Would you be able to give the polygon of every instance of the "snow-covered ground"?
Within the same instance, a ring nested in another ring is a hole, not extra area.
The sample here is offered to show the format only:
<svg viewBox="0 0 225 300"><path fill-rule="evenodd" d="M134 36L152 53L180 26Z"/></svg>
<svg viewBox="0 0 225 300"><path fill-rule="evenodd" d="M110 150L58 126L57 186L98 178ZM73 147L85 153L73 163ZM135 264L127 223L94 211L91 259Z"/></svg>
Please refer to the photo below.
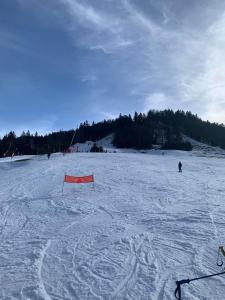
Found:
<svg viewBox="0 0 225 300"><path fill-rule="evenodd" d="M176 151L166 151L164 155L159 151L153 151L147 154L123 153L76 153L63 156L58 154L47 160L45 156L19 162L5 162L0 165L0 299L33 299L37 300L80 299L159 299L174 299L175 281L221 271L216 265L218 245L225 243L225 160L219 157L201 157L188 153ZM224 299L225 291L225 276L191 283L182 287L183 299L200 299L209 300ZM65 184L63 198L61 193L64 173L71 175L95 175L95 187L88 185ZM183 164L183 173L177 173L177 164L180 159Z"/></svg>

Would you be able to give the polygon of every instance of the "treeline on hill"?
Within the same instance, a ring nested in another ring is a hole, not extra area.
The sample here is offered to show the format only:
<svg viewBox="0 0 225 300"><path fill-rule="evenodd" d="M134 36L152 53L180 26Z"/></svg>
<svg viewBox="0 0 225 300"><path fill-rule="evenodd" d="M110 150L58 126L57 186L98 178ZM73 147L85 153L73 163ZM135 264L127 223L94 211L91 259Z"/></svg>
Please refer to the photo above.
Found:
<svg viewBox="0 0 225 300"><path fill-rule="evenodd" d="M197 115L179 110L175 112L171 110L165 110L163 111L150 111L146 114L135 112L134 116L128 115L121 115L117 118L113 120L105 120L101 122L89 124L88 122L81 123L79 127L76 131L73 143L82 142L89 140L96 141L110 134L114 133L114 138L113 143L116 147L121 148L151 149L153 145L158 145L163 149L169 149L192 150L191 144L183 141L182 135L186 135L198 141L206 143L215 146L219 146L225 149L225 129L224 125L202 121ZM23 132L18 138L13 131L4 136L0 141L0 156L9 156L13 153L20 154L43 154L49 152L58 152L65 151L69 146L74 133L74 129L67 131L61 131L48 134L44 136L27 132Z"/></svg>

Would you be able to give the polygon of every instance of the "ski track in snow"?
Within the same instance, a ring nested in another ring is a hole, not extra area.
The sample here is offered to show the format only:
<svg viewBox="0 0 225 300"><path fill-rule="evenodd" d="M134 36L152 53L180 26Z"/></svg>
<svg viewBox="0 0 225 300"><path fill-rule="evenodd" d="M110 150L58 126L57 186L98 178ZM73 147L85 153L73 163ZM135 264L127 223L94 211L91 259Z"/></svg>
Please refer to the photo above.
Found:
<svg viewBox="0 0 225 300"><path fill-rule="evenodd" d="M41 292L42 296L43 294L44 299L48 300L52 300L51 299L46 290L45 287L42 277L42 270L44 262L44 259L47 251L51 244L51 240L48 240L46 246L45 246L40 254L40 259L38 269L39 284Z"/></svg>
<svg viewBox="0 0 225 300"><path fill-rule="evenodd" d="M175 281L221 271L216 265L218 246L225 242L225 195L224 180L225 161L220 157L207 157L176 151L169 151L162 155L158 151L146 154L130 153L109 153L103 154L79 153L63 156L56 154L49 160L41 156L28 161L0 163L0 240L0 299L41 300L78 299L127 300L146 299L155 300L174 299ZM225 293L224 278L219 277L208 281L197 282L182 286L184 299L195 299L214 300L223 298ZM90 185L65 185L63 198L61 192L64 173L75 175L87 175L94 172L95 178L95 189ZM183 164L183 174L177 173L177 164L180 159Z"/></svg>

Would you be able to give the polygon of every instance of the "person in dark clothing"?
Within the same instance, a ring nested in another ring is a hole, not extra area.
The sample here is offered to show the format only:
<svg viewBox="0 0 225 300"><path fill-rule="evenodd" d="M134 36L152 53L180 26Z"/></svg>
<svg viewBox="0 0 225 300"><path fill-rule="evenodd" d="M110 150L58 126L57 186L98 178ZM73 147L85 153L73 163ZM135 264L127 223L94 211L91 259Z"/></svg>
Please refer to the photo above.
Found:
<svg viewBox="0 0 225 300"><path fill-rule="evenodd" d="M49 151L47 155L48 159L50 159L51 153Z"/></svg>
<svg viewBox="0 0 225 300"><path fill-rule="evenodd" d="M178 166L179 172L182 172L182 164L179 160Z"/></svg>

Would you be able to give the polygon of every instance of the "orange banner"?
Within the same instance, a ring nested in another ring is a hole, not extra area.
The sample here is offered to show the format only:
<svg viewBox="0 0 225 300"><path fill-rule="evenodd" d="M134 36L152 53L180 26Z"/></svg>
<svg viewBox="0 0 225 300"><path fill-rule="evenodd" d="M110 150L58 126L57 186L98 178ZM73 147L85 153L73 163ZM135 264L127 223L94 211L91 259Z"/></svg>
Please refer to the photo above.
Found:
<svg viewBox="0 0 225 300"><path fill-rule="evenodd" d="M94 182L94 177L93 175L78 177L73 176L65 175L64 180L64 182L71 183L87 183Z"/></svg>

